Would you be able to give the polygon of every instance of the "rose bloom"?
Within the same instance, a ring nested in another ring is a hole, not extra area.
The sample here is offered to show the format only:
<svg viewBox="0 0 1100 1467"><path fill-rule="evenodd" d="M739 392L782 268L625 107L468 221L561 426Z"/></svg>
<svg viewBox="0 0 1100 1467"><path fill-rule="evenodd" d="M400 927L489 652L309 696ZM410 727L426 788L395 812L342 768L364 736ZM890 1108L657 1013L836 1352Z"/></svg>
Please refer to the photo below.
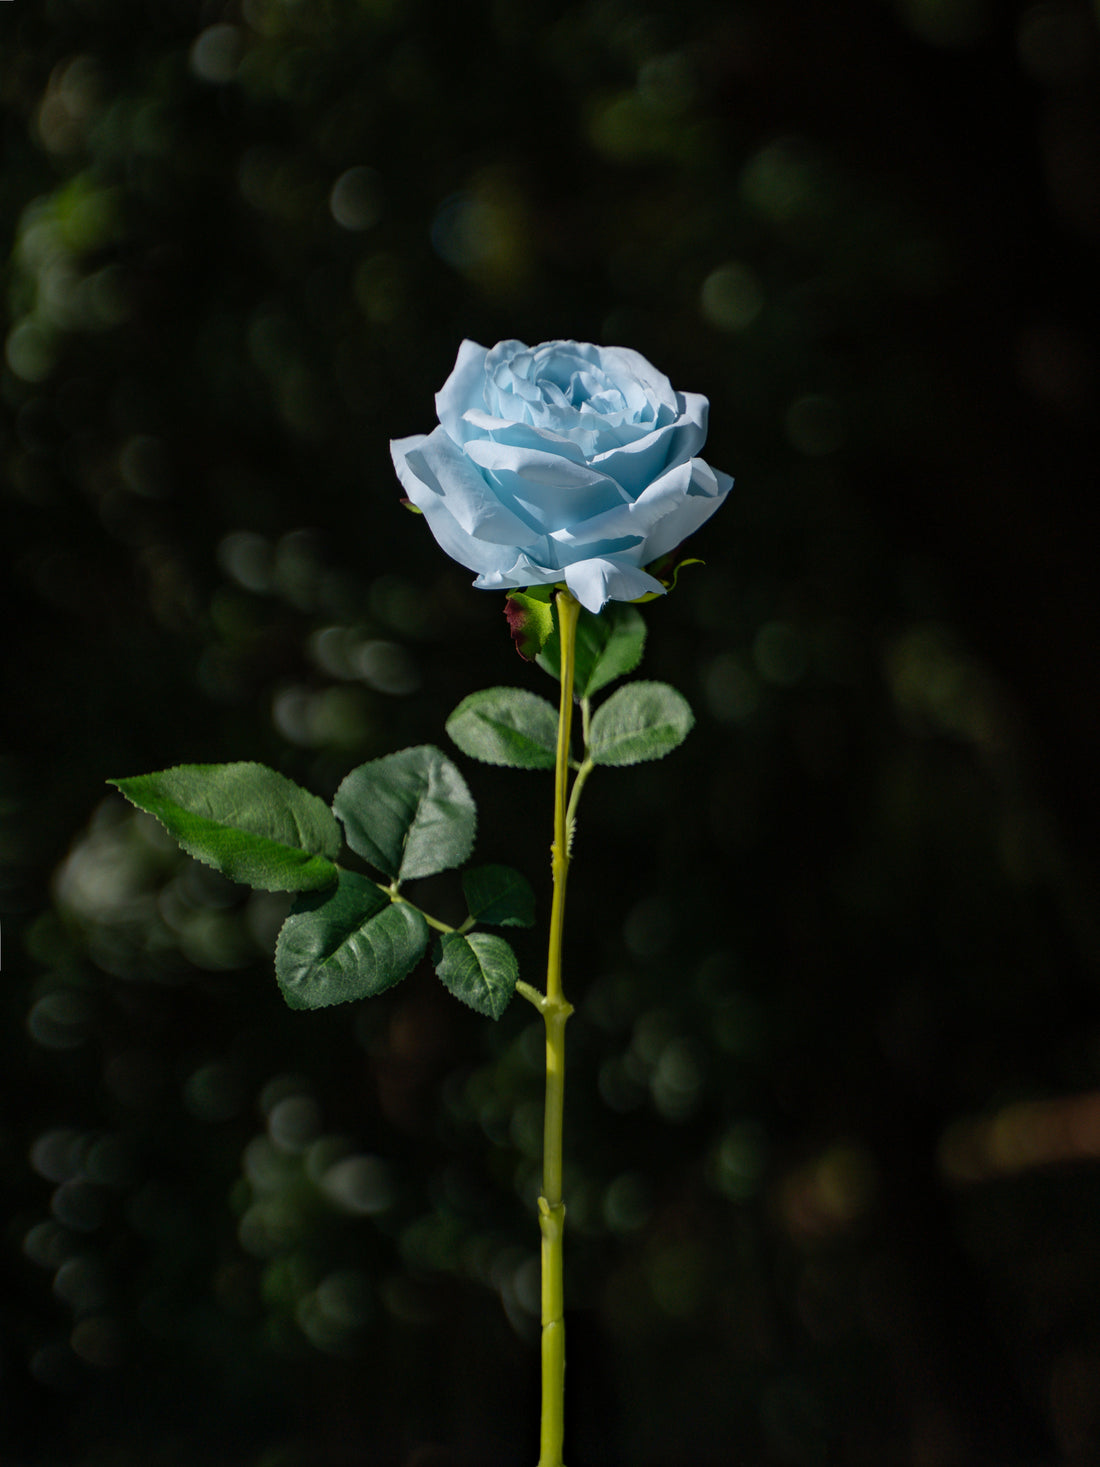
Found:
<svg viewBox="0 0 1100 1467"><path fill-rule="evenodd" d="M462 342L455 367L436 398L439 427L391 442L396 472L411 504L422 511L437 542L453 558L478 574L474 586L491 590L563 583L584 607L597 613L608 600L633 600L666 588L644 568L676 548L716 511L734 481L696 456L706 439L708 402L702 395L676 392L665 376L632 349L556 340L532 348L512 339L488 350L469 340Z"/></svg>

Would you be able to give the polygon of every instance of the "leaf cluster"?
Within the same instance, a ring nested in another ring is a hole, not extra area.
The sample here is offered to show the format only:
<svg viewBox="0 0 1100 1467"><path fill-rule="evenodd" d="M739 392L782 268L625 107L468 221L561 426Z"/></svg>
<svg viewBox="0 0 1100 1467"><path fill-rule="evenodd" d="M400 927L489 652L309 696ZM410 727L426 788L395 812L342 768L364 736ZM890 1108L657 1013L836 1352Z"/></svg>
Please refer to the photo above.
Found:
<svg viewBox="0 0 1100 1467"><path fill-rule="evenodd" d="M499 1019L515 990L519 970L513 949L503 938L470 930L477 924L530 927L534 919L534 892L522 874L500 864L471 867L461 877L469 915L458 930L431 917L403 896L401 883L463 866L473 849L477 819L476 805L458 769L438 748L418 745L352 769L337 791L331 808L281 774L256 762L180 766L156 773L111 781L131 803L154 815L188 853L232 879L263 890L298 893L275 946L276 980L290 1008L313 1009L379 994L403 979L427 953L433 927L439 935L433 954L436 972L449 991L477 1012ZM336 863L345 843L385 880L374 879Z"/></svg>
<svg viewBox="0 0 1100 1467"><path fill-rule="evenodd" d="M426 744L399 751L353 768L336 791L331 807L278 772L256 762L180 766L157 773L110 781L136 806L154 815L188 853L234 880L256 888L297 894L276 943L274 971L287 1004L294 1009L313 1009L380 994L404 978L424 958L435 930L434 969L446 988L476 1012L499 1019L515 991L519 975L515 953L504 937L473 930L476 926L532 926L535 894L525 877L505 865L484 865L465 868L461 879L468 915L457 929L431 916L406 898L403 883L465 866L473 850L477 823L476 805L458 768L437 748ZM639 665L645 647L645 623L633 605L614 605L598 617L582 611L575 640L574 693L581 706L584 746L581 760L569 759L575 775L568 817L571 832L578 793L594 766L628 766L662 757L683 742L694 721L686 699L664 683L639 681L617 689L593 713L590 697ZM559 713L548 700L526 689L502 687L476 692L457 705L446 729L461 751L484 762L527 769L555 768ZM531 656L554 680L561 680L561 648L557 620L552 616L531 633ZM338 864L345 843L377 877Z"/></svg>
<svg viewBox="0 0 1100 1467"><path fill-rule="evenodd" d="M591 696L639 666L645 647L645 623L640 613L629 603L613 603L597 616L582 610L577 629L573 694L581 706L584 747L580 761L570 760L581 777L597 766L626 766L663 757L683 742L695 721L685 697L664 682L636 681L614 691L593 713ZM458 705L446 723L447 733L462 752L485 763L521 768L551 769L555 766L558 712L548 700L530 691L508 687L495 687L471 694ZM534 660L554 679L559 680L562 658L557 620L535 653Z"/></svg>

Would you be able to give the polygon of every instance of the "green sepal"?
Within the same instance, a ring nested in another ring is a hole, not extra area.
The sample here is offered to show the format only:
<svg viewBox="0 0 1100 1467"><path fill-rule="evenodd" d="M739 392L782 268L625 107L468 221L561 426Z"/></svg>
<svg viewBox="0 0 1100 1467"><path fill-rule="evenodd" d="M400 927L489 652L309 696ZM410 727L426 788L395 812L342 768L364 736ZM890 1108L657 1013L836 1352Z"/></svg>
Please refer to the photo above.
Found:
<svg viewBox="0 0 1100 1467"><path fill-rule="evenodd" d="M135 806L155 816L187 853L235 881L272 891L304 891L332 885L338 877L334 859L342 847L340 828L324 802L272 769L252 761L224 764L182 765L151 774L109 781Z"/></svg>
<svg viewBox="0 0 1100 1467"><path fill-rule="evenodd" d="M435 969L442 983L454 996L478 1013L496 1020L500 1018L512 998L519 975L518 964L513 950L503 938L491 934L473 933L466 935L445 932L440 938L435 951Z"/></svg>
<svg viewBox="0 0 1100 1467"><path fill-rule="evenodd" d="M364 764L349 773L338 788L332 807L344 826L349 846L377 869L394 880L409 880L434 874L463 864L472 849L476 832L476 806L457 767L436 747L418 745Z"/></svg>
<svg viewBox="0 0 1100 1467"><path fill-rule="evenodd" d="M313 893L298 897L279 934L275 954L276 977L288 1006L294 1009L316 1009L373 996L395 985L411 971L429 947L429 930L422 914L405 902L393 902L377 885L357 873L340 870L338 885L333 893Z"/></svg>
<svg viewBox="0 0 1100 1467"><path fill-rule="evenodd" d="M554 629L554 616L551 598L552 586L536 586L524 591L510 591L506 597L505 612L512 638L521 657L528 661L534 661Z"/></svg>
<svg viewBox="0 0 1100 1467"><path fill-rule="evenodd" d="M457 746L468 756L491 764L530 769L553 769L556 761L558 713L547 700L526 690L507 687L495 687L471 694L456 707L446 722L446 731Z"/></svg>
<svg viewBox="0 0 1100 1467"><path fill-rule="evenodd" d="M470 917L479 923L498 926L531 927L535 920L535 894L531 885L521 873L505 865L493 864L468 869L462 873L462 885Z"/></svg>
<svg viewBox="0 0 1100 1467"><path fill-rule="evenodd" d="M684 741L694 722L692 711L685 698L670 686L657 682L636 682L614 692L593 716L589 733L588 754L595 765L623 766L661 758Z"/></svg>
<svg viewBox="0 0 1100 1467"><path fill-rule="evenodd" d="M631 604L611 602L598 615L581 608L578 618L574 678L574 696L579 699L590 696L614 680L634 670L642 659L646 637L646 627L642 615ZM560 631L555 622L554 630L536 660L540 666L556 680L560 678Z"/></svg>
<svg viewBox="0 0 1100 1467"><path fill-rule="evenodd" d="M704 561L697 557L690 557L679 560L675 559L678 552L674 551L645 567L647 572L663 583L664 592L648 592L634 599L630 604L635 605L643 604L659 598L676 588L680 571L689 565L705 565Z"/></svg>

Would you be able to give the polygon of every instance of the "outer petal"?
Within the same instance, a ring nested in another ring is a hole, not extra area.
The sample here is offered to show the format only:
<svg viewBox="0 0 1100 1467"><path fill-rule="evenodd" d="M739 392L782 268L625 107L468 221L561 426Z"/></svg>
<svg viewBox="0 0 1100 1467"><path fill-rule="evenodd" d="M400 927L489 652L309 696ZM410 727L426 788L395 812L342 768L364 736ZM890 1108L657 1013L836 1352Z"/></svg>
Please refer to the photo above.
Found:
<svg viewBox="0 0 1100 1467"><path fill-rule="evenodd" d="M582 526L589 520L624 504L627 496L615 480L582 463L577 463L554 452L515 447L479 439L466 445L465 455L489 476L502 494L544 532Z"/></svg>
<svg viewBox="0 0 1100 1467"><path fill-rule="evenodd" d="M616 479L634 498L665 471L692 458L702 446L706 439L709 404L706 398L698 394L682 394L680 411L675 422L600 453L591 460L592 467Z"/></svg>
<svg viewBox="0 0 1100 1467"><path fill-rule="evenodd" d="M568 588L585 609L597 614L608 600L630 601L649 593L664 594L666 588L651 575L635 566L604 558L595 558L576 562L565 569L564 578Z"/></svg>
<svg viewBox="0 0 1100 1467"><path fill-rule="evenodd" d="M448 511L463 531L473 538L499 545L524 546L537 537L540 531L529 518L516 513L504 503L498 489L485 479L469 456L453 441L442 427L437 427L431 434L413 439L396 440L391 446L395 467L411 501L427 514L432 501L445 499Z"/></svg>
<svg viewBox="0 0 1100 1467"><path fill-rule="evenodd" d="M692 464L698 460L689 460L666 471L634 499L629 499L606 512L576 523L573 528L578 547L577 559L584 555L584 546L594 546L629 535L648 537L663 518L673 513L687 496L692 479Z"/></svg>
<svg viewBox="0 0 1100 1467"><path fill-rule="evenodd" d="M728 475L718 475L702 460L697 458L675 466L646 488L636 500L574 527L578 559L588 545L598 554L601 543L630 535L642 535L645 540L644 552L639 559L647 562L675 547L710 517L722 502L732 483Z"/></svg>
<svg viewBox="0 0 1100 1467"><path fill-rule="evenodd" d="M470 408L485 408L485 364L488 351L472 340L466 339L461 343L454 368L435 398L437 413L440 422L454 441L461 444L471 435L463 424L463 414Z"/></svg>
<svg viewBox="0 0 1100 1467"><path fill-rule="evenodd" d="M482 574L490 574L506 570L516 562L516 548L475 538L460 526L451 513L443 496L427 488L416 476L408 464L409 452L415 453L415 445L422 441L421 435L391 443L391 451L398 476L410 499L421 510L436 541L446 553L461 564Z"/></svg>
<svg viewBox="0 0 1100 1467"><path fill-rule="evenodd" d="M724 501L734 481L728 474L713 470L702 459L693 459L691 463L692 477L687 496L666 515L661 518L647 535L644 558L647 562L655 559L673 549L695 532L714 514Z"/></svg>
<svg viewBox="0 0 1100 1467"><path fill-rule="evenodd" d="M561 569L544 566L526 555L520 555L508 569L500 572L483 572L473 584L477 589L506 589L534 585L555 584L564 580L564 573Z"/></svg>

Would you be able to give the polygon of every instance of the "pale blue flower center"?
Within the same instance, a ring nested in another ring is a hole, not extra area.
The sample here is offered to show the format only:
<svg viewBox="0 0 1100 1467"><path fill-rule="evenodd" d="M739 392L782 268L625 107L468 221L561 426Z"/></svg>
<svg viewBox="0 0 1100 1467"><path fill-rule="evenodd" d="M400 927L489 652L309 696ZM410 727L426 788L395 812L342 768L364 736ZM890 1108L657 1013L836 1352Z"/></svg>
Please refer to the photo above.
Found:
<svg viewBox="0 0 1100 1467"><path fill-rule="evenodd" d="M613 378L605 368L599 348L569 344L572 349L562 350L562 343L549 343L533 350L526 348L495 358L491 352L486 362L486 410L499 418L565 434L601 434L614 444L628 441L662 423L665 405L654 401L646 384L621 368ZM597 447L594 442L585 446L590 453Z"/></svg>

